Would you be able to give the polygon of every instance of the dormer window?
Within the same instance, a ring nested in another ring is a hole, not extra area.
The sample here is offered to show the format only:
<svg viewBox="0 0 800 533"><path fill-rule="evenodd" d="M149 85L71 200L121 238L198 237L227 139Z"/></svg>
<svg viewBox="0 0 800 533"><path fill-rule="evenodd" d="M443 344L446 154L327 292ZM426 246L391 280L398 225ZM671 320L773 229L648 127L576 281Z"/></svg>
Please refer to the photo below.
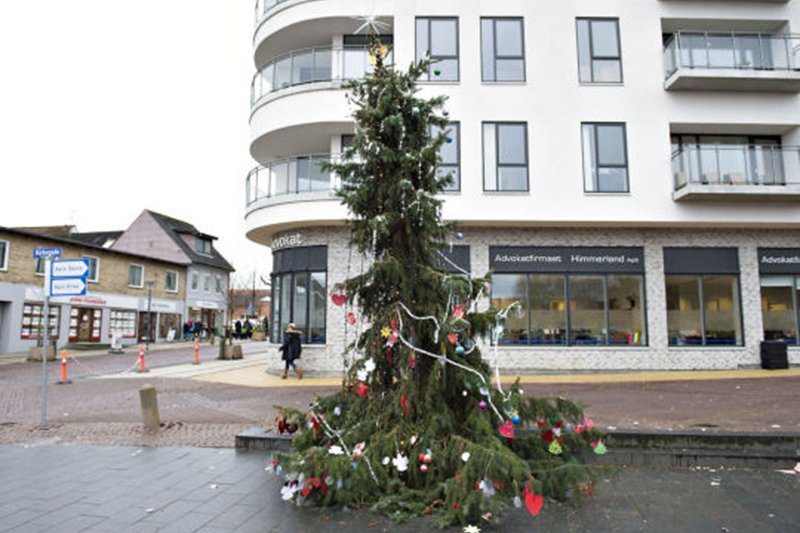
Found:
<svg viewBox="0 0 800 533"><path fill-rule="evenodd" d="M196 251L203 254L212 255L212 244L210 240L198 237L196 241Z"/></svg>

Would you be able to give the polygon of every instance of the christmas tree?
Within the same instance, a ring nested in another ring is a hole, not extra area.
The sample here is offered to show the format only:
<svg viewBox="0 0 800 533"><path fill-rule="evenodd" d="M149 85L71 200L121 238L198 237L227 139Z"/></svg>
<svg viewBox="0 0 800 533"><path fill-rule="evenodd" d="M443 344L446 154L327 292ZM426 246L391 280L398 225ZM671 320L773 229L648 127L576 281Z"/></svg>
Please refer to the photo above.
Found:
<svg viewBox="0 0 800 533"><path fill-rule="evenodd" d="M301 430L293 437L293 451L273 462L286 479L282 497L301 504L344 505L377 510L397 520L436 511L439 525L495 519L504 507L525 505L535 515L546 498L563 499L589 490L595 473L575 458L593 444L598 454L605 446L578 406L566 400L525 398L517 383L504 390L495 367L496 380L474 341L479 337L492 337L496 346L503 318L517 306L479 311L477 305L486 294L489 278L473 279L467 273L447 274L443 252L458 230L453 224L442 222L440 194L452 178L439 172L439 147L450 141L444 96L427 99L418 96L417 80L432 67L427 59L412 65L406 74L385 65L386 48L374 37L369 48L375 71L363 80L349 84L349 98L354 108L356 137L339 162L328 167L342 178L339 195L350 212L351 246L368 259L366 270L337 287L333 302L346 303L357 312L347 314L351 325L357 313L365 328L347 349L352 361L339 393L317 399L307 413L284 409L280 425Z"/></svg>

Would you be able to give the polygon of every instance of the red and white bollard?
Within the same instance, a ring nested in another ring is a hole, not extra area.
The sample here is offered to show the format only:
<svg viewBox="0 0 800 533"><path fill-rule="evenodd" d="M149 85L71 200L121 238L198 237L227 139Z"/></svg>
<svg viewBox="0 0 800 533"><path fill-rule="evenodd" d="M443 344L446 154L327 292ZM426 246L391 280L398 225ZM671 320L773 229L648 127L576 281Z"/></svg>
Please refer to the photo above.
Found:
<svg viewBox="0 0 800 533"><path fill-rule="evenodd" d="M199 340L195 338L194 343L194 362L195 366L200 364L199 357Z"/></svg>
<svg viewBox="0 0 800 533"><path fill-rule="evenodd" d="M145 368L145 359L144 355L145 353L145 349L144 344L140 344L139 347L139 368L136 372L143 373L148 372L149 370Z"/></svg>
<svg viewBox="0 0 800 533"><path fill-rule="evenodd" d="M62 350L61 355L61 379L56 384L72 384L71 380L67 380L67 350Z"/></svg>

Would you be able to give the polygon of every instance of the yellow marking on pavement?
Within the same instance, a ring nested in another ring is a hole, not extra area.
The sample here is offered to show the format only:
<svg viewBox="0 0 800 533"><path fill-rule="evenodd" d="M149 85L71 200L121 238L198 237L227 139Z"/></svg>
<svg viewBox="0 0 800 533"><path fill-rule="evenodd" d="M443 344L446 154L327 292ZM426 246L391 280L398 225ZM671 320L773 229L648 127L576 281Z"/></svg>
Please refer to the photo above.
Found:
<svg viewBox="0 0 800 533"><path fill-rule="evenodd" d="M658 371L640 372L559 374L555 375L527 375L519 376L520 384L579 384L629 382L694 381L711 380L776 378L800 376L800 368L792 368L784 370L762 370L758 369L706 371ZM196 380L242 386L267 388L274 387L339 387L342 382L342 377L308 377L308 371L303 380L299 380L293 374L287 379L281 379L279 375L266 373L262 365L216 372L194 377ZM509 385L518 378L514 375L507 375L500 378L503 384Z"/></svg>

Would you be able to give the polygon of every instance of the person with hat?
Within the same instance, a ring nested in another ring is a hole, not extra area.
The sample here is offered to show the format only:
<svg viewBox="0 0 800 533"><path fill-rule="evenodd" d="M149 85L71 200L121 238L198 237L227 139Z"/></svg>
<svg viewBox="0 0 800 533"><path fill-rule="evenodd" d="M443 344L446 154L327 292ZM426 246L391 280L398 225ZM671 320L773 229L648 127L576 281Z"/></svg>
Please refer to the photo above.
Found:
<svg viewBox="0 0 800 533"><path fill-rule="evenodd" d="M285 331L283 342L279 350L282 354L282 360L285 361L285 368L281 377L286 380L290 366L294 369L299 379L302 379L303 375L302 370L297 367L295 361L300 358L302 353L301 332L296 327L295 323L289 323Z"/></svg>

